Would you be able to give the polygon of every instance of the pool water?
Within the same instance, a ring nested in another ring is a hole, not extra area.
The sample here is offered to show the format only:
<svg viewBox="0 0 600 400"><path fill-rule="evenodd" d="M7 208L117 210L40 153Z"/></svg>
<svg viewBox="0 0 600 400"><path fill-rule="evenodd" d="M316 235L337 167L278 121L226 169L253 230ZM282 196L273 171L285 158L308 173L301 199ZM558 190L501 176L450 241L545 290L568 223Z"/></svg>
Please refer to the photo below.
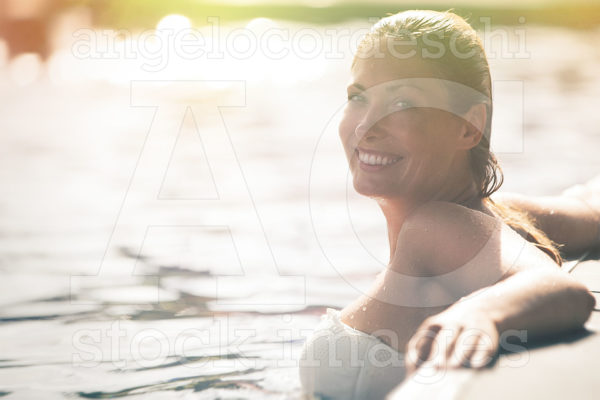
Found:
<svg viewBox="0 0 600 400"><path fill-rule="evenodd" d="M85 60L85 68L97 67L97 75L56 79L50 67L34 82L20 85L11 79L8 63L0 67L0 215L0 395L9 398L261 398L302 398L295 362L303 341L327 307L341 308L360 293L386 264L387 248L383 217L369 200L357 197L351 189L335 126L344 103L350 57L346 52L340 59L315 58L300 64L235 62L220 72L203 59L178 74L176 68L164 74L136 76L115 69L115 62ZM491 58L496 103L493 141L506 175L504 190L533 194L555 194L600 172L600 88L599 30L580 31L527 26L527 58ZM153 82L157 80L228 80L218 84Z"/></svg>

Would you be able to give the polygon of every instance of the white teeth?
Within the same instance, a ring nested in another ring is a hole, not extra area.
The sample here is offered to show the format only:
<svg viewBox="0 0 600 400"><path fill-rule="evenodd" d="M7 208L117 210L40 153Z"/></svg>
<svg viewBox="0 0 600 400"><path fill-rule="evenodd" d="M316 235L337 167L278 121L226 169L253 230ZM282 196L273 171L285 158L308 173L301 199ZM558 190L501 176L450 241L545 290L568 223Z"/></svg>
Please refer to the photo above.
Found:
<svg viewBox="0 0 600 400"><path fill-rule="evenodd" d="M387 156L383 156L379 155L377 156L370 154L366 154L363 152L358 151L358 157L360 161L366 164L371 165L383 165L383 166L392 164L400 160L402 157L392 158L388 158Z"/></svg>

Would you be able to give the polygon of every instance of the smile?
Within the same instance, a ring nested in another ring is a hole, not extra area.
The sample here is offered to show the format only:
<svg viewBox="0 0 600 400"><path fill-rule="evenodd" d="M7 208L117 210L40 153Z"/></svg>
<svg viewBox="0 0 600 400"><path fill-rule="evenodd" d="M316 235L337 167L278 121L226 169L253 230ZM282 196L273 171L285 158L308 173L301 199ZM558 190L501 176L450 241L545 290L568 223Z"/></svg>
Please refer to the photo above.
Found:
<svg viewBox="0 0 600 400"><path fill-rule="evenodd" d="M373 167L383 167L391 165L396 163L402 159L402 157L393 155L375 152L363 150L364 149L356 149L357 157L361 164L362 165Z"/></svg>

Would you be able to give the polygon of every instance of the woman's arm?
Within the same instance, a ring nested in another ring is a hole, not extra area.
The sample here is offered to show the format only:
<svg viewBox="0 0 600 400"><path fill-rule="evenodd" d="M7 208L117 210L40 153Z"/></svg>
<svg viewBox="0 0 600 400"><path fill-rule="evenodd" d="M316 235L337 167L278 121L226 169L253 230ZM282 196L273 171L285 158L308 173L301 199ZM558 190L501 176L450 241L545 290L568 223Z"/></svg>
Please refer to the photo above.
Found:
<svg viewBox="0 0 600 400"><path fill-rule="evenodd" d="M513 329L526 334L526 340L580 328L586 321L595 305L595 299L584 286L562 271L549 271L544 268L519 272L493 286L481 289L466 297L439 314L427 318L419 328L407 346L407 367L411 371L426 363L436 367L457 367L462 366L481 367L486 365L492 360L500 345L500 337Z"/></svg>
<svg viewBox="0 0 600 400"><path fill-rule="evenodd" d="M585 287L563 272L536 269L518 273L495 285L479 290L439 314L425 320L407 346L408 355L407 364L410 369L414 369L426 361L433 365L443 365L458 366L462 365L483 366L491 360L499 345L499 336L512 329L525 330L529 339L577 328L586 321L595 304L595 300ZM535 197L513 194L496 194L494 200L523 210L532 216L540 228L555 242L561 245L562 252L566 254L577 254L600 244L600 176L582 185L576 185L566 190L561 196ZM438 334L445 329L447 336Z"/></svg>
<svg viewBox="0 0 600 400"><path fill-rule="evenodd" d="M423 206L405 222L400 233L395 256L367 292L342 310L342 321L357 329L377 336L399 350L409 349L408 366L418 366L421 360L431 360L435 355L428 349L427 340L421 340L422 336L448 337L447 341L442 344L444 357L434 359L445 362L453 353L454 345L465 329L478 329L492 339L485 352L497 352L499 333L514 327L531 331L531 335L546 331L558 332L572 329L585 321L590 313L591 296L585 287L562 272L552 259L497 219L486 214L451 203L434 202ZM471 362L479 352L465 353L459 363L477 365Z"/></svg>

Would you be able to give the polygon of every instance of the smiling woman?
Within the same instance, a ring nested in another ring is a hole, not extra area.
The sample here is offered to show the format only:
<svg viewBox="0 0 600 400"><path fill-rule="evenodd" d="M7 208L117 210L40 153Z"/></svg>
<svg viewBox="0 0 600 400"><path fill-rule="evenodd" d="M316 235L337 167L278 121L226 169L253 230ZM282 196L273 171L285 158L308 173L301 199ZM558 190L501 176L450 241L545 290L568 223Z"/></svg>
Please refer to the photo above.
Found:
<svg viewBox="0 0 600 400"><path fill-rule="evenodd" d="M407 11L380 20L363 39L352 64L348 100L338 131L352 172L354 190L377 201L387 221L390 256L389 265L377 277L367 292L340 311L329 310L304 348L300 362L300 374L305 390L334 398L380 398L403 380L406 367L411 372L425 363L437 367L484 366L498 350L498 335L511 328L527 329L532 336L571 329L584 324L595 302L585 287L559 271L560 256L551 239L559 229L548 224L545 232L537 228L526 212L540 210L529 202L496 204L489 198L503 183L500 168L490 149L491 117L491 77L483 47L474 30L460 17L451 12ZM540 211L535 218L542 223L549 219ZM569 223L575 225L583 221L573 217ZM590 211L582 218L590 223ZM433 46L442 51L428 51Z"/></svg>

